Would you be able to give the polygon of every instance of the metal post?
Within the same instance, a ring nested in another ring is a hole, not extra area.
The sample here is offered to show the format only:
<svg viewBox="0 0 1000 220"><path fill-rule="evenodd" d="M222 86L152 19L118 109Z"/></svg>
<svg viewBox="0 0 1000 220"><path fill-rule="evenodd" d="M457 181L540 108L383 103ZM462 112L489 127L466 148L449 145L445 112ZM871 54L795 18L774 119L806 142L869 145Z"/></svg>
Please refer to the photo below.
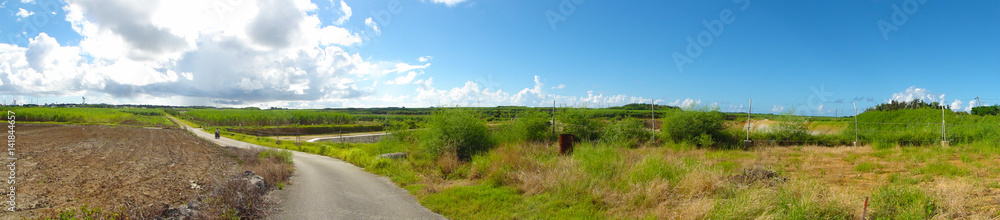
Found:
<svg viewBox="0 0 1000 220"><path fill-rule="evenodd" d="M750 149L748 148L752 147L752 142L749 138L751 126L751 122L752 104L752 99L749 99L749 104L747 114L747 123L746 121L747 129L746 138L744 141L744 148Z"/></svg>
<svg viewBox="0 0 1000 220"><path fill-rule="evenodd" d="M343 143L343 122L342 124L343 118L345 116L341 116L338 123L339 125L339 140L342 145Z"/></svg>
<svg viewBox="0 0 1000 220"><path fill-rule="evenodd" d="M651 118L652 116L651 124L651 128L652 132L651 133L651 139L650 141L651 143L655 141L655 99L651 99Z"/></svg>
<svg viewBox="0 0 1000 220"><path fill-rule="evenodd" d="M856 103L852 103L854 107L855 115L854 114L855 124L855 138L854 145L856 148L858 141L858 118L858 113L856 105Z"/></svg>
<svg viewBox="0 0 1000 220"><path fill-rule="evenodd" d="M555 120L556 106L556 102L557 101L553 100L552 117L551 123L552 129L552 135L554 138L555 134Z"/></svg>
<svg viewBox="0 0 1000 220"><path fill-rule="evenodd" d="M942 139L941 143L943 147L948 147L949 145L946 134L945 115L945 110L943 106L942 107Z"/></svg>
<svg viewBox="0 0 1000 220"><path fill-rule="evenodd" d="M862 220L867 219L867 211L869 202L869 198L867 195L865 198L864 208L863 209Z"/></svg>
<svg viewBox="0 0 1000 220"><path fill-rule="evenodd" d="M747 130L746 141L749 141L749 138L751 126L751 121L752 103L752 99L750 99L747 113L748 115L746 125L747 123Z"/></svg>

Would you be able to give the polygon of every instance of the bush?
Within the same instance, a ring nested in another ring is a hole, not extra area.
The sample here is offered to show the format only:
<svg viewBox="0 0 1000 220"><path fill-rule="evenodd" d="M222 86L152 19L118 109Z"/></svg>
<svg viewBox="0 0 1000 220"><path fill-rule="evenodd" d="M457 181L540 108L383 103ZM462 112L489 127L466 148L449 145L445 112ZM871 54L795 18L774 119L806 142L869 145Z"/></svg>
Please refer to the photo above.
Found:
<svg viewBox="0 0 1000 220"><path fill-rule="evenodd" d="M724 117L723 113L716 111L686 111L671 115L663 120L662 130L666 138L677 143L685 142L697 144L700 147L711 147L722 143L729 142L731 138L724 134Z"/></svg>
<svg viewBox="0 0 1000 220"><path fill-rule="evenodd" d="M778 123L775 128L772 132L775 140L787 140L808 141L812 138L805 123L799 122L785 122L783 123Z"/></svg>
<svg viewBox="0 0 1000 220"><path fill-rule="evenodd" d="M480 115L472 110L455 108L449 109L436 110L430 118L427 124L429 131L428 137L423 144L423 149L428 153L436 157L443 154L447 150L454 150L460 160L468 161L475 154L489 150L494 144L489 135L489 130L484 120L480 119Z"/></svg>
<svg viewBox="0 0 1000 220"><path fill-rule="evenodd" d="M549 124L550 115L547 113L534 110L524 110L518 114L516 118L509 123L502 127L500 132L498 132L498 139L504 142L514 143L514 142L537 141L543 141L551 137L551 131Z"/></svg>
<svg viewBox="0 0 1000 220"><path fill-rule="evenodd" d="M568 134L572 134L579 140L594 140L598 139L603 126L603 124L594 117L593 112L585 109L565 109L557 114L558 121L564 124L563 126L562 133Z"/></svg>
<svg viewBox="0 0 1000 220"><path fill-rule="evenodd" d="M993 105L995 106L983 106L975 107L971 109L971 114L976 115L982 116L991 115L995 115L993 116L1000 114L1000 106Z"/></svg>
<svg viewBox="0 0 1000 220"><path fill-rule="evenodd" d="M601 135L601 140L610 143L621 144L627 147L637 147L639 144L650 140L651 132L647 131L643 128L643 122L640 120L630 118L615 122L606 127Z"/></svg>

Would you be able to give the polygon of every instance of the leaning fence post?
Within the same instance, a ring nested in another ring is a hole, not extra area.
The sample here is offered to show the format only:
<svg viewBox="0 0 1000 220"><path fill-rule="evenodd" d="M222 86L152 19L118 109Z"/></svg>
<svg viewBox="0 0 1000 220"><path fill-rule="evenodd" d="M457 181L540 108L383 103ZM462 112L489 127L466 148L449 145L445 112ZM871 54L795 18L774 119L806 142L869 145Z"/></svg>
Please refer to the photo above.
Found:
<svg viewBox="0 0 1000 220"><path fill-rule="evenodd" d="M869 198L870 197L866 196L864 205L862 217L861 219L864 220L867 218L867 210L869 202Z"/></svg>

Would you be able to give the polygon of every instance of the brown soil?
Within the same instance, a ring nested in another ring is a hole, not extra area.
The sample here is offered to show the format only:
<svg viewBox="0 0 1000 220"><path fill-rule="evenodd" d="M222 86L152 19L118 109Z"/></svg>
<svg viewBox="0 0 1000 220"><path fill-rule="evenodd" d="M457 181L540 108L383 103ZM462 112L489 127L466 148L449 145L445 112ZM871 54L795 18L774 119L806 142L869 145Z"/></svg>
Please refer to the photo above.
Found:
<svg viewBox="0 0 1000 220"><path fill-rule="evenodd" d="M133 209L161 210L166 207L184 204L211 190L207 185L212 185L224 176L237 171L236 164L222 148L192 137L181 130L102 126L54 125L33 125L19 124L16 128L16 153L21 156L17 163L17 211L12 215L5 213L0 219L27 218L53 216L61 210L83 206L100 207L104 210L117 211L124 209ZM5 190L8 186L5 182L0 184Z"/></svg>

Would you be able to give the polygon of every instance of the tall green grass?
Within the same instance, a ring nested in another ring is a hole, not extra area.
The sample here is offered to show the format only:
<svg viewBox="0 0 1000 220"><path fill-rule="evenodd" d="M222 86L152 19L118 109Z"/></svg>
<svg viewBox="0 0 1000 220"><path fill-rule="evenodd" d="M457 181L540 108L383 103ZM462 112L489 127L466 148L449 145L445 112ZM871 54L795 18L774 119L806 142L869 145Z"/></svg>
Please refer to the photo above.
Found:
<svg viewBox="0 0 1000 220"><path fill-rule="evenodd" d="M42 107L3 107L2 110L8 110L13 111L18 122L45 122L58 123L81 124L122 125L151 126L170 126L173 124L163 116L164 112L160 109L122 108L70 108L60 107L56 108Z"/></svg>
<svg viewBox="0 0 1000 220"><path fill-rule="evenodd" d="M891 111L868 111L857 116L859 139L868 143L885 142L903 145L930 145L942 141L942 113L941 109L922 108ZM1000 116L982 116L946 110L944 116L947 140L953 143L972 143L980 141L1000 141ZM851 125L851 129L845 129L843 133L852 137L855 131Z"/></svg>
<svg viewBox="0 0 1000 220"><path fill-rule="evenodd" d="M937 207L932 197L928 196L918 188L912 186L900 185L885 185L874 190L871 199L871 208L870 219L927 219L933 216Z"/></svg>
<svg viewBox="0 0 1000 220"><path fill-rule="evenodd" d="M188 117L187 119L214 126L268 126L291 125L334 124L355 122L356 118L352 115L325 110L271 110L249 109L188 109L182 113L178 113Z"/></svg>

